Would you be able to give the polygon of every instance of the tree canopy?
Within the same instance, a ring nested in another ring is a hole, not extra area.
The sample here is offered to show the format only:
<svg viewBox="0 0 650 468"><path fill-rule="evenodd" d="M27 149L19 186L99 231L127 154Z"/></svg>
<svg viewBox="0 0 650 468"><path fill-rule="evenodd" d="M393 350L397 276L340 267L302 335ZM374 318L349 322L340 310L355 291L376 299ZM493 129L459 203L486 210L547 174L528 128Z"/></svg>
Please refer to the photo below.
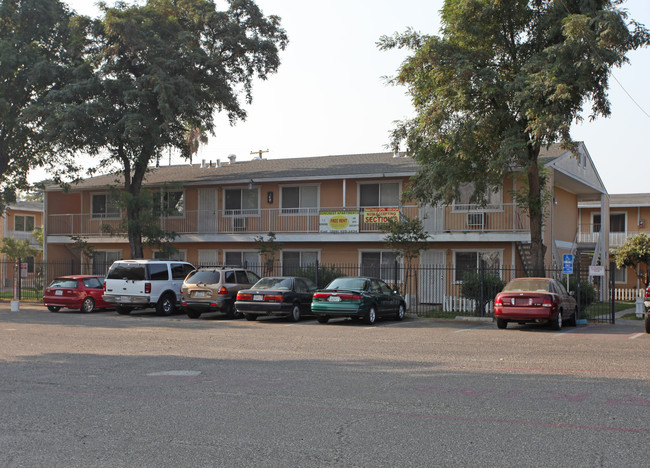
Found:
<svg viewBox="0 0 650 468"><path fill-rule="evenodd" d="M545 247L542 240L546 177L540 169L539 155L542 148L558 142L568 149L574 149L569 130L572 123L581 119L584 104L591 103L590 119L611 114L607 91L611 69L627 62L626 53L649 43L648 30L628 18L619 0L445 0L442 10L442 28L439 36L419 34L412 30L380 39L381 49L404 48L412 51L390 82L406 86L416 111L416 116L397 125L392 136L395 149L405 143L407 153L420 163L421 168L412 181L409 195L428 203L449 202L459 198L459 186L472 182L475 191L471 201L481 203L489 192L500 186L507 175L518 172L525 177L524 192L515 195L525 206L530 217L531 253L535 274L543 274Z"/></svg>
<svg viewBox="0 0 650 468"><path fill-rule="evenodd" d="M648 275L650 263L650 236L641 233L627 239L623 245L614 251L614 258L617 268L630 267L634 267L638 277L643 280L644 284L648 286L650 279ZM643 265L643 269L638 268Z"/></svg>
<svg viewBox="0 0 650 468"><path fill-rule="evenodd" d="M64 89L49 95L49 115L46 123L51 137L56 138L61 146L83 151L96 157L93 170L105 170L117 164L121 168L116 182L122 185L131 257L143 257L143 234L145 243L160 244L159 232L147 233L152 221L143 215L150 210L152 196L142 189L147 173L166 151L175 150L188 159L194 150L197 139L191 132L214 132L214 112L225 112L232 123L247 116L243 106L252 100L252 86L255 78L265 79L279 67L279 52L288 41L277 16L265 16L252 0L229 0L229 9L219 12L212 0L148 0L143 6L118 3L112 9L102 4L103 18L89 25L85 52L86 70Z"/></svg>
<svg viewBox="0 0 650 468"><path fill-rule="evenodd" d="M38 116L43 102L49 92L61 88L70 78L79 57L79 39L75 16L58 0L0 0L0 186L3 196L0 202L12 202L16 191L28 187L27 174L30 168L40 166L46 156L52 156L51 145L43 138Z"/></svg>

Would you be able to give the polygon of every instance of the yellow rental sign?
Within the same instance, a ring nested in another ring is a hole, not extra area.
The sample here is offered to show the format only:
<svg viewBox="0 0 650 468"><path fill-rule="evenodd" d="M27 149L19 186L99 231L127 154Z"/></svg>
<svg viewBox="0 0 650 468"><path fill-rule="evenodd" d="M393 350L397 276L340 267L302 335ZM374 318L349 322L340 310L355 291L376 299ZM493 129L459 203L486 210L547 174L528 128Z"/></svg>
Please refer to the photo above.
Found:
<svg viewBox="0 0 650 468"><path fill-rule="evenodd" d="M363 219L365 223L387 223L391 219L395 221L399 221L399 207L387 207L383 208L364 208L364 217Z"/></svg>

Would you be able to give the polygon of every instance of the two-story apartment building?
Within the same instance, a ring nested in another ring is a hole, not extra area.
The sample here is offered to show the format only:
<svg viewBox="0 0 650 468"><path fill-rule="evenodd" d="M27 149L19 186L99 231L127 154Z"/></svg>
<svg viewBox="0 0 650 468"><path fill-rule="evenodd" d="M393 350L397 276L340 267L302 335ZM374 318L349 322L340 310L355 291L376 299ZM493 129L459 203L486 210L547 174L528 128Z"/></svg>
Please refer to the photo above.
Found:
<svg viewBox="0 0 650 468"><path fill-rule="evenodd" d="M626 240L640 233L650 234L650 194L645 193L637 194L611 194L609 201L609 216L605 217L601 214L600 207L597 203L586 201L579 202L579 233L578 242L579 248L583 248L588 252L592 251L594 246L599 245L606 241L612 250L622 246ZM645 275L645 271L638 272L631 268L616 269L615 278L617 288L645 288L643 282L638 274ZM607 231L603 227L603 219L607 222L609 226ZM605 263L612 259L605 256ZM602 236L604 232L609 232L608 236Z"/></svg>
<svg viewBox="0 0 650 468"><path fill-rule="evenodd" d="M34 235L34 230L43 226L44 214L44 206L42 202L22 201L17 201L6 206L0 225L0 238L9 238L22 241L26 240L34 247L41 248L40 244ZM0 274L5 280L3 282L6 286L8 282L12 282L13 278L12 265L8 263L8 259L2 254L0 254L0 260L2 267ZM32 275L35 271L35 257L20 259L27 264L27 275Z"/></svg>
<svg viewBox="0 0 650 468"><path fill-rule="evenodd" d="M421 206L416 202L402 202L401 194L419 167L413 159L389 153L282 159L261 158L238 162L234 156L197 165L168 166L151 169L145 184L156 192L160 202L169 212L158 220L164 229L178 233L174 243L179 250L179 257L196 264L260 265L262 261L255 238L273 232L282 247L277 257L285 273L312 263L358 265L358 273L388 276L397 257L384 243L383 218L404 216L421 219L429 236L428 248L419 256L421 265L445 265L454 268L453 281L459 282L464 271L476 269L479 264L496 269L503 267L524 272L526 267L526 245L530 243L529 222L525 210L515 202L512 193L517 187L517 177L508 177L484 205L469 204L472 187L463 187L460 199L448 206ZM130 255L126 238L110 236L102 228L103 224L117 225L124 214L111 197L110 186L118 186L115 174L86 179L66 193L57 187L49 187L46 193L46 256L48 261L91 261L94 272L103 274L112 261ZM606 192L584 145L580 145L578 158L554 145L543 156L554 203L549 203L544 234L548 267L558 263L558 254L575 249L578 226L578 202L584 200L606 200ZM73 236L83 237L94 248L93 259L83 259L73 247ZM157 256L155 251L146 250L145 257ZM386 278L399 283L400 278Z"/></svg>

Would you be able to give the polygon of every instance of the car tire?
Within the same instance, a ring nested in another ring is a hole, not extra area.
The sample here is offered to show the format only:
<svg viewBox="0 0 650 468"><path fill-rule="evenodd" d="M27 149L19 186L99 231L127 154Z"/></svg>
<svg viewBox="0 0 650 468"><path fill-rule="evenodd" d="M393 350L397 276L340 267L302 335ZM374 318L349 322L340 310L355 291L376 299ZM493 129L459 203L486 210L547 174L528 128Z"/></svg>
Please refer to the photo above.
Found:
<svg viewBox="0 0 650 468"><path fill-rule="evenodd" d="M81 312L86 313L90 313L94 311L95 309L95 303L94 299L90 297L86 297L82 303L80 309Z"/></svg>
<svg viewBox="0 0 650 468"><path fill-rule="evenodd" d="M329 317L327 316L318 316L317 319L318 322L322 324L328 323L329 319Z"/></svg>
<svg viewBox="0 0 650 468"><path fill-rule="evenodd" d="M399 321L403 320L403 319L405 315L405 308L404 304L400 303L398 310L395 317L395 320Z"/></svg>
<svg viewBox="0 0 650 468"><path fill-rule="evenodd" d="M551 321L551 328L556 331L558 331L562 329L563 323L562 312L561 309L558 313L557 317L555 320Z"/></svg>
<svg viewBox="0 0 650 468"><path fill-rule="evenodd" d="M646 313L645 320L645 329L646 333L650 334L650 313Z"/></svg>
<svg viewBox="0 0 650 468"><path fill-rule="evenodd" d="M501 319L502 318L497 318L496 321L498 330L499 329L506 329L508 324L507 320Z"/></svg>
<svg viewBox="0 0 650 468"><path fill-rule="evenodd" d="M377 317L376 310L374 306L371 306L365 318L365 320L366 324L371 325L375 324Z"/></svg>
<svg viewBox="0 0 650 468"><path fill-rule="evenodd" d="M157 314L161 315L168 316L172 315L175 311L175 298L170 294L164 294L159 300L156 304L155 310Z"/></svg>
<svg viewBox="0 0 650 468"><path fill-rule="evenodd" d="M574 310L572 314L566 322L566 325L574 327L577 326L577 310Z"/></svg>
<svg viewBox="0 0 650 468"><path fill-rule="evenodd" d="M244 316L246 320L251 321L256 321L257 318L257 314L250 314L244 313Z"/></svg>
<svg viewBox="0 0 650 468"><path fill-rule="evenodd" d="M288 316L287 317L288 320L292 322L297 322L300 320L301 314L300 308L299 304L293 304L292 308Z"/></svg>
<svg viewBox="0 0 650 468"><path fill-rule="evenodd" d="M116 306L116 310L118 314L123 315L128 315L131 313L131 309L130 307L120 306Z"/></svg>
<svg viewBox="0 0 650 468"><path fill-rule="evenodd" d="M59 306L47 306L48 310L51 312L57 312L62 308Z"/></svg>
<svg viewBox="0 0 650 468"><path fill-rule="evenodd" d="M193 319L197 319L201 316L201 312L200 311L190 310L186 310L186 314L189 318Z"/></svg>
<svg viewBox="0 0 650 468"><path fill-rule="evenodd" d="M225 313L226 311L226 317L230 319L237 319L242 318L243 314L240 312L238 312L235 306L234 301L226 306Z"/></svg>

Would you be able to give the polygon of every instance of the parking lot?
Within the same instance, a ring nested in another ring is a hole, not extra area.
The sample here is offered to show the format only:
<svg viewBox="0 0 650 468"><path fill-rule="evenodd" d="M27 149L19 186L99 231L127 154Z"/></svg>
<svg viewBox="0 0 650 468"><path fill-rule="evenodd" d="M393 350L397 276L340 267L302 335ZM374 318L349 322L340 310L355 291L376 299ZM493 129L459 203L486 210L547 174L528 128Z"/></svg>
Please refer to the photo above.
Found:
<svg viewBox="0 0 650 468"><path fill-rule="evenodd" d="M539 325L511 325L507 330L497 330L495 323L407 318L403 322L381 321L372 327L352 320L333 320L323 325L310 318L293 324L280 318L263 318L254 322L206 316L194 321L182 315L163 317L146 310L123 317L112 311L51 313L39 305L22 303L19 312L11 312L9 303L0 303L0 412L0 466L374 466L647 466L647 442L650 436L650 340L640 321L617 320L616 325L589 325L555 331Z"/></svg>

